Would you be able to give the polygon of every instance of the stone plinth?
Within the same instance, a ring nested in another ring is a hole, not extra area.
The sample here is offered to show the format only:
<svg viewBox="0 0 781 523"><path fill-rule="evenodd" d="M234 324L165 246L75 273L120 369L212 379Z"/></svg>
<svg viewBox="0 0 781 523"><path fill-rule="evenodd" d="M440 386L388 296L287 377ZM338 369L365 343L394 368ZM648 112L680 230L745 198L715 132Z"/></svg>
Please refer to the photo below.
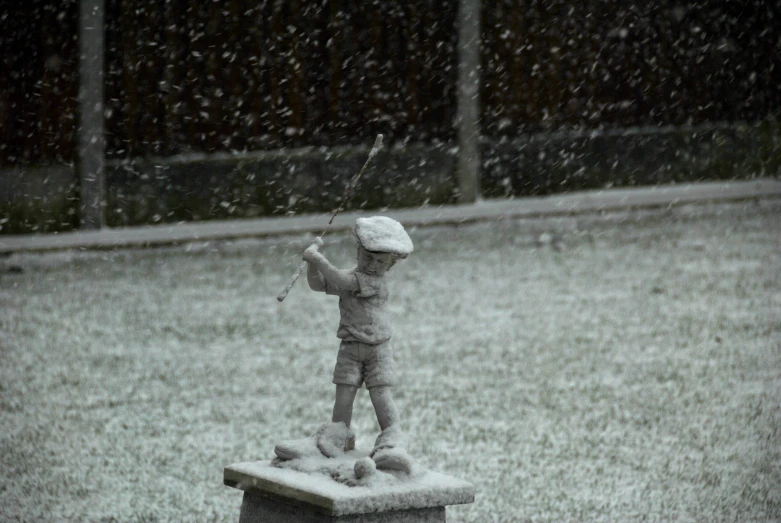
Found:
<svg viewBox="0 0 781 523"><path fill-rule="evenodd" d="M268 461L235 463L224 469L224 484L244 491L239 523L319 523L323 522L360 523L445 522L446 506L474 502L475 488L471 483L431 471L419 471L411 477L378 471L375 480L364 485L350 486L334 479L328 473L304 472L287 468L278 468Z"/></svg>

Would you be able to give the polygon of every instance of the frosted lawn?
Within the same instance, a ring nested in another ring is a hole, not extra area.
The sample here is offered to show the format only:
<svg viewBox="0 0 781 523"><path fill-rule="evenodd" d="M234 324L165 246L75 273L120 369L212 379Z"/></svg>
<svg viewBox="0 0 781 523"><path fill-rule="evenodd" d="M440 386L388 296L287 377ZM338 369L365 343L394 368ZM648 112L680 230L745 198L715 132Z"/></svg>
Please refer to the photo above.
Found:
<svg viewBox="0 0 781 523"><path fill-rule="evenodd" d="M409 450L423 466L475 482L478 492L474 505L449 508L449 521L600 520L760 520L781 518L781 231L779 202L755 202L575 219L506 221L462 227L412 230L415 252L389 273L397 359L401 373L396 398L411 436ZM332 297L309 292L300 281L282 305L274 299L298 263L305 238L185 246L177 249L14 256L0 266L0 519L139 521L237 521L241 495L221 484L224 464L272 457L275 441L309 434L331 414L338 311ZM365 390L356 399L355 427L359 447L368 448L379 431ZM352 239L346 235L326 238L326 253L344 267L355 257Z"/></svg>

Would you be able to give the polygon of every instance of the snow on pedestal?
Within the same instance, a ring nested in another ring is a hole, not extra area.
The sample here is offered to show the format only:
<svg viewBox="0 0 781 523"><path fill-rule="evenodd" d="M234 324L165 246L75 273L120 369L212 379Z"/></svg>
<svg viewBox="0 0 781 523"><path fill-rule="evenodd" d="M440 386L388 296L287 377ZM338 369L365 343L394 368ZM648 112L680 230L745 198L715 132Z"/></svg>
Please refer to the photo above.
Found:
<svg viewBox="0 0 781 523"><path fill-rule="evenodd" d="M302 464L305 472L289 467L282 468L269 461L242 462L224 468L224 484L245 491L239 523L271 522L275 523L300 522L445 522L445 506L474 502L475 488L471 483L431 471L419 470L413 475L397 474L379 471L367 481L349 486L350 476L340 476L341 472L351 470L358 455L354 454L326 468L319 468L317 463Z"/></svg>

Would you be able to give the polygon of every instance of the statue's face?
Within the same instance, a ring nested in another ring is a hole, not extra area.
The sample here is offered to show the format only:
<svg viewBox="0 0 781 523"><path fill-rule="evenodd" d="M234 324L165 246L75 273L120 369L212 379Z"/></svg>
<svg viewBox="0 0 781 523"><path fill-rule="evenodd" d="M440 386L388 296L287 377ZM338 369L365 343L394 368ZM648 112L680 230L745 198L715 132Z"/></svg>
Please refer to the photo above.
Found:
<svg viewBox="0 0 781 523"><path fill-rule="evenodd" d="M358 250L357 270L365 274L377 276L381 276L395 264L396 256L390 253L372 252L365 249L359 245Z"/></svg>

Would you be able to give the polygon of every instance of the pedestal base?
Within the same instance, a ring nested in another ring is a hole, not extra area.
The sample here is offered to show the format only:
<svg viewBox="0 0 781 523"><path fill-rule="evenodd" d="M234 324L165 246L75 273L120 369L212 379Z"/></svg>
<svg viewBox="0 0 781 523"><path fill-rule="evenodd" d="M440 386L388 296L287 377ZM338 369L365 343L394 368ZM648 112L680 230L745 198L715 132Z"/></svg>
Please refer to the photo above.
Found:
<svg viewBox="0 0 781 523"><path fill-rule="evenodd" d="M239 523L408 523L446 523L446 507L437 507L379 512L336 516L319 512L312 507L301 504L293 504L265 497L256 491L245 492L241 508Z"/></svg>
<svg viewBox="0 0 781 523"><path fill-rule="evenodd" d="M377 484L364 486L351 486L335 481L330 475L279 468L266 461L233 464L224 469L224 484L244 491L239 523L391 523L446 522L446 506L474 502L475 487L468 482L430 471L423 471L411 477L400 475L389 476Z"/></svg>

